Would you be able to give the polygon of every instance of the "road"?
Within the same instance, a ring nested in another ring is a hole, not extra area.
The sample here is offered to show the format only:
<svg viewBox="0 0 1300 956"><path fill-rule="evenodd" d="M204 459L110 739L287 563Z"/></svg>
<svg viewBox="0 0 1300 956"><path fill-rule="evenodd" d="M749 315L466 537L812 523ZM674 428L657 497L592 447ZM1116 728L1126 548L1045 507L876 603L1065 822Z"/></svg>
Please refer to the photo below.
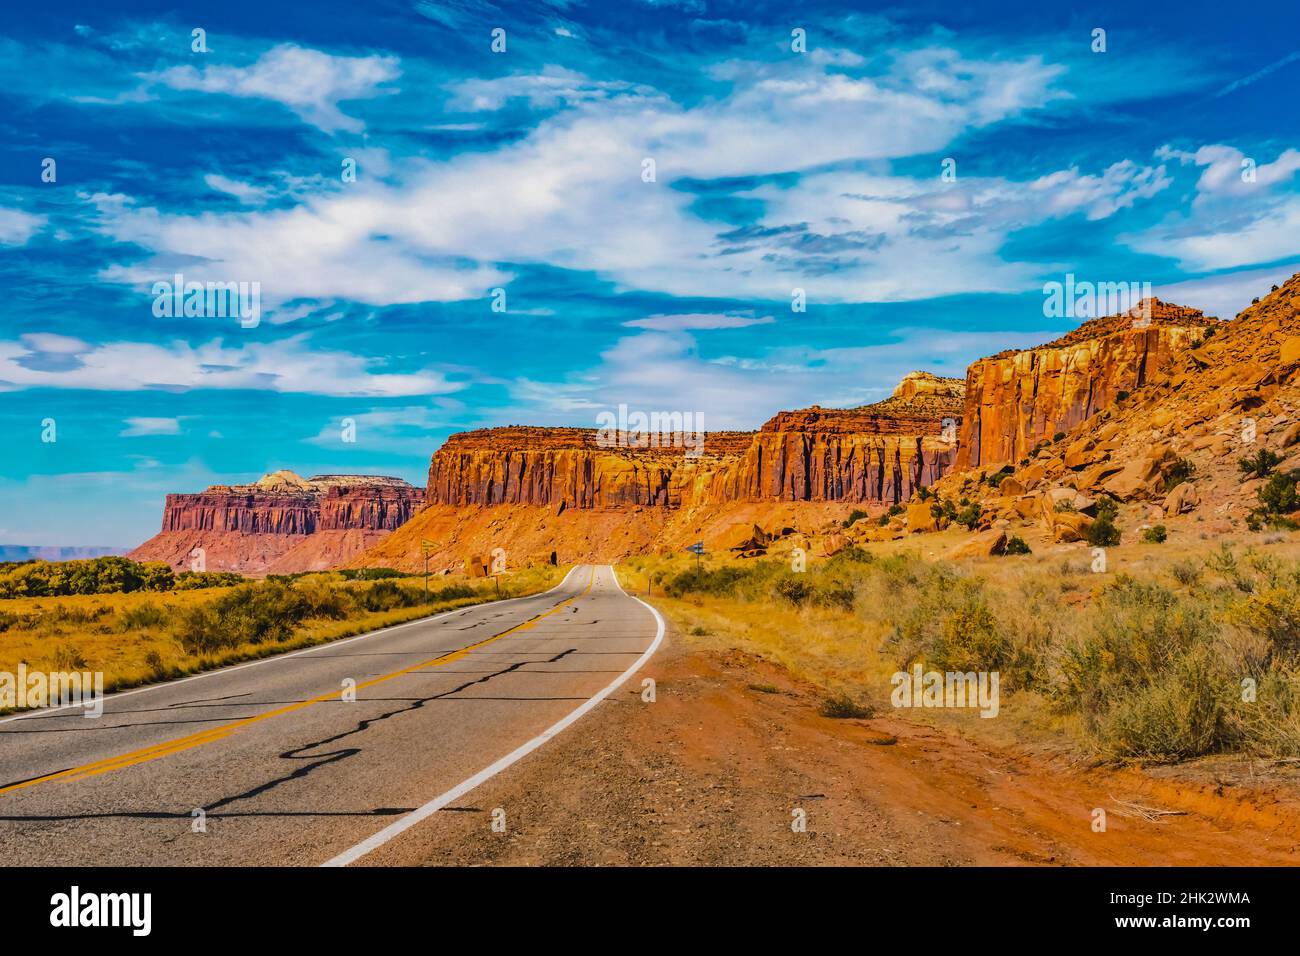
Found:
<svg viewBox="0 0 1300 956"><path fill-rule="evenodd" d="M469 608L299 652L110 697L100 718L88 719L79 709L41 712L0 721L0 847L7 865L348 865L437 812L471 809L473 788L594 709L586 720L600 720L601 700L639 667L662 640L663 624L656 611L623 592L609 566L578 566L551 592ZM355 681L355 700L344 700L345 681ZM481 807L486 828L494 808Z"/></svg>

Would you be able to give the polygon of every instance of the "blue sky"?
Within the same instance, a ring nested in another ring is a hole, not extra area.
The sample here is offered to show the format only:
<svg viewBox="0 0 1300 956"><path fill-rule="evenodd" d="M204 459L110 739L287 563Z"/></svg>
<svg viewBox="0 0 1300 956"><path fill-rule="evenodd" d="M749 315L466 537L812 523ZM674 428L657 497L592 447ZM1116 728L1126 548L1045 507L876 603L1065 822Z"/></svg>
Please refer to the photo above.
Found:
<svg viewBox="0 0 1300 956"><path fill-rule="evenodd" d="M1242 12L1207 2L979 5L913 1L903 5L688 2L316 3L42 5L8 21L0 58L0 543L131 546L156 532L164 493L248 480L273 469L394 474L422 484L430 453L454 430L512 423L595 425L598 412L616 407L701 412L708 428L755 428L779 408L874 402L914 367L959 376L972 358L1053 338L1075 321L1043 317L1044 281L1149 281L1160 295L1228 317L1300 267L1300 56L1294 3L1255 3ZM228 317L156 317L152 285L179 272L188 280L259 282L262 314L255 328ZM794 288L806 291L807 311L791 311ZM192 50L193 29L205 30L207 53ZM43 420L55 420L57 441L41 441ZM505 290L505 312L492 311L493 289ZM491 50L495 28L505 30L505 52ZM1093 52L1095 27L1105 29L1105 52ZM42 181L44 159L55 159L55 181ZM356 442L341 439L347 418L356 422Z"/></svg>

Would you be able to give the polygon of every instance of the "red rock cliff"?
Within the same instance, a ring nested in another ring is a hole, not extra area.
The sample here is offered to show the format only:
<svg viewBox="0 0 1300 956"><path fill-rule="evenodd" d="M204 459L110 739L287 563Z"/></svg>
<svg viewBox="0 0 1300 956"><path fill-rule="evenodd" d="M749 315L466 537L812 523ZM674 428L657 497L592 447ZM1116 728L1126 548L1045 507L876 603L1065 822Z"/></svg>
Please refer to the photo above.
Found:
<svg viewBox="0 0 1300 956"><path fill-rule="evenodd" d="M532 504L562 508L655 507L673 508L738 500L826 501L891 503L908 498L917 485L928 485L951 468L962 405L961 381L913 372L889 400L860 408L845 410L814 408L778 414L755 433L707 432L697 455L686 449L678 436L666 436L660 447L630 447L626 435L603 440L595 429L509 427L454 434L431 459L426 496L428 503L459 505Z"/></svg>
<svg viewBox="0 0 1300 956"><path fill-rule="evenodd" d="M378 538L409 520L423 503L424 491L402 480L388 477L327 475L306 479L282 470L247 486L214 486L195 494L169 494L166 498L161 532L128 555L136 560L163 560L180 569L189 567L193 550L202 549L208 570L237 570L245 573L286 572L327 566L373 544Z"/></svg>
<svg viewBox="0 0 1300 956"><path fill-rule="evenodd" d="M1040 440L1051 440L1115 401L1121 391L1135 391L1161 372L1215 321L1199 311L1151 299L1149 315L1141 315L1142 304L1130 313L1091 320L1058 340L1032 349L1002 353L973 363L968 370L956 470L1021 460ZM1135 324L1138 318L1149 318L1148 324Z"/></svg>

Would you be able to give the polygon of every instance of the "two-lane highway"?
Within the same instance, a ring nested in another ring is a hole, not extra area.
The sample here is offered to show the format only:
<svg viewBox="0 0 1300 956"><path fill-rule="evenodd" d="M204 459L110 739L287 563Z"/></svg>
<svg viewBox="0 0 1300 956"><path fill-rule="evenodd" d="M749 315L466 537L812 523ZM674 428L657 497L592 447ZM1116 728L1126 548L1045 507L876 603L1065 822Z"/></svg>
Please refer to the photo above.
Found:
<svg viewBox="0 0 1300 956"><path fill-rule="evenodd" d="M303 651L109 697L102 718L89 719L78 709L39 712L0 721L0 847L7 865L342 865L352 862L447 806L587 713L641 666L662 640L663 620L648 605L622 592L610 566L579 566L551 592L469 608Z"/></svg>

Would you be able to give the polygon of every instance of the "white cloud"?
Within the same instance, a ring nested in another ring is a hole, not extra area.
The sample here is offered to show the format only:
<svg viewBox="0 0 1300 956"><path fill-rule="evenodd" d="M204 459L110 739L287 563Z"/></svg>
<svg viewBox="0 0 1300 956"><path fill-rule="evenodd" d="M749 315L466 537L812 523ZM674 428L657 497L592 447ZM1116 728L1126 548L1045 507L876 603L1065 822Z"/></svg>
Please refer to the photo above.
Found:
<svg viewBox="0 0 1300 956"><path fill-rule="evenodd" d="M759 325L773 324L777 320L772 316L756 316L751 313L692 313L655 315L622 323L626 326L658 331L677 331L700 330L735 329Z"/></svg>
<svg viewBox="0 0 1300 956"><path fill-rule="evenodd" d="M1272 187L1289 181L1300 169L1300 150L1286 149L1273 162L1260 164L1238 148L1220 144L1201 146L1194 152L1183 151L1164 146L1155 152L1161 159L1176 159L1183 164L1192 164L1205 168L1197 182L1198 201L1203 203L1217 195L1225 194L1241 197L1256 196ZM1253 164L1253 181L1243 178L1246 170L1243 165L1249 158Z"/></svg>
<svg viewBox="0 0 1300 956"><path fill-rule="evenodd" d="M619 81L595 81L583 74L556 65L547 65L537 74L517 74L489 79L467 79L451 85L453 95L447 106L449 110L471 112L499 110L511 100L523 99L534 109L548 109L562 104L571 105L602 100L620 94L650 95L654 90Z"/></svg>
<svg viewBox="0 0 1300 956"><path fill-rule="evenodd" d="M1162 147L1156 155L1204 167L1197 183L1197 196L1185 213L1171 215L1157 226L1121 239L1138 251L1174 258L1185 271L1197 273L1231 269L1292 258L1300 251L1300 195L1282 191L1300 170L1300 152L1291 148L1279 154L1274 161L1256 165L1254 183L1241 180L1243 153L1235 148L1216 143L1191 152Z"/></svg>
<svg viewBox="0 0 1300 956"><path fill-rule="evenodd" d="M1107 218L1120 209L1131 207L1136 200L1149 198L1171 185L1172 181L1167 175L1165 167L1141 167L1129 160L1123 160L1108 167L1100 176L1080 174L1076 167L1044 176L1030 183L1028 188L1035 194L1033 200L1055 215L1084 209L1088 220Z"/></svg>
<svg viewBox="0 0 1300 956"><path fill-rule="evenodd" d="M431 369L409 373L385 373L382 361L349 353L310 349L305 334L273 342L255 342L231 348L218 339L196 346L181 342L166 344L124 341L90 345L76 353L72 362L66 350L55 349L59 362L43 361L49 357L29 335L22 341L0 341L0 390L30 387L79 388L118 391L150 389L248 389L346 396L409 396L455 392L464 386Z"/></svg>
<svg viewBox="0 0 1300 956"><path fill-rule="evenodd" d="M239 97L270 100L283 104L303 120L327 132L345 131L355 133L365 129L362 122L343 113L338 104L343 101L369 98L393 91L383 86L401 75L397 58L388 56L342 57L290 44L281 44L269 50L250 66L207 65L201 69L189 65L173 67L145 77L177 90L224 94Z"/></svg>
<svg viewBox="0 0 1300 956"><path fill-rule="evenodd" d="M20 341L32 351L50 354L65 355L73 355L89 350L92 346L78 338L51 333L28 333L20 336Z"/></svg>
<svg viewBox="0 0 1300 956"><path fill-rule="evenodd" d="M270 194L270 190L228 178L219 174L206 174L203 181L209 188L235 197L242 203L249 205L256 205L265 201Z"/></svg>
<svg viewBox="0 0 1300 956"><path fill-rule="evenodd" d="M34 234L46 224L47 217L28 213L21 210L9 208L0 208L0 245L20 246L25 244Z"/></svg>
<svg viewBox="0 0 1300 956"><path fill-rule="evenodd" d="M163 435L177 435L180 431L180 422L178 418L158 417L130 417L123 421L128 426L119 433L122 437L152 436Z"/></svg>
<svg viewBox="0 0 1300 956"><path fill-rule="evenodd" d="M259 280L268 307L295 298L355 300L377 305L476 298L511 280L507 265L536 263L596 273L624 288L651 289L675 295L787 298L799 286L813 302L898 300L961 292L1020 290L1035 279L1030 265L1002 263L999 253L1010 229L1079 211L1098 219L1166 187L1163 169L1118 162L1098 176L1067 170L1033 183L964 179L946 192L933 180L839 172L803 173L792 186L759 186L747 194L766 203L757 227L745 231L701 218L690 191L673 186L684 179L770 175L865 159L883 160L939 150L963 132L1038 108L1058 96L1051 85L1062 70L1037 59L973 61L945 48L882 57L884 72L860 77L842 71L861 63L858 56L795 57L776 63L723 63L711 72L730 87L729 95L683 107L656 93L602 84L556 66L536 74L460 84L457 95L478 108L493 109L515 96L572 106L543 122L528 137L492 151L464 153L439 163L410 162L390 178L307 196L294 209L186 216L137 207L118 197L98 197L104 232L155 251L154 260L104 270L106 280L144 284L181 266L198 281ZM641 179L646 158L656 161L657 182Z"/></svg>

